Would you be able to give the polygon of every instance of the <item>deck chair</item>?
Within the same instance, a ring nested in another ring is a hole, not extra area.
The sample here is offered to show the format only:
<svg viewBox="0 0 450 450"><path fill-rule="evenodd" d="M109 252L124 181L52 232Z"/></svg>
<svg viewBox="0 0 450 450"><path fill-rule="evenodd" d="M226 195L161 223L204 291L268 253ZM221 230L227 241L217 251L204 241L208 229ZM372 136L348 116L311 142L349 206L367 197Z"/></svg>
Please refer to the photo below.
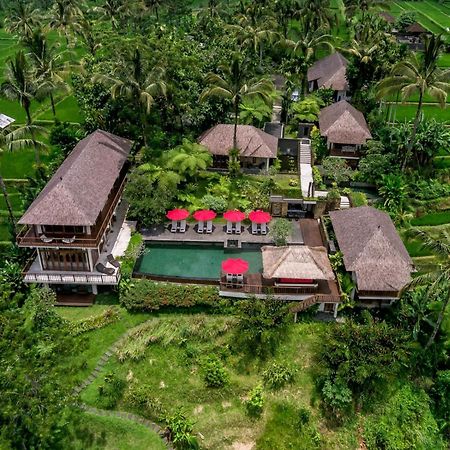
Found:
<svg viewBox="0 0 450 450"><path fill-rule="evenodd" d="M261 234L266 235L267 233L267 225L268 224L264 223L260 225L261 229L260 227Z"/></svg>
<svg viewBox="0 0 450 450"><path fill-rule="evenodd" d="M41 241L45 243L51 243L53 240L53 238L50 238L48 237L44 234L43 233L40 237Z"/></svg>
<svg viewBox="0 0 450 450"><path fill-rule="evenodd" d="M98 272L109 275L113 275L115 273L115 269L106 267L106 266L101 263L98 263L95 267Z"/></svg>
<svg viewBox="0 0 450 450"><path fill-rule="evenodd" d="M74 236L70 238L62 238L62 242L66 244L70 244L74 242L76 238L76 236Z"/></svg>
<svg viewBox="0 0 450 450"><path fill-rule="evenodd" d="M183 233L186 231L186 221L184 220L182 220L180 224L179 230L182 234Z"/></svg>
<svg viewBox="0 0 450 450"><path fill-rule="evenodd" d="M232 234L233 232L233 225L232 223L227 221L226 232L228 234Z"/></svg>
<svg viewBox="0 0 450 450"><path fill-rule="evenodd" d="M120 267L120 263L116 260L112 254L108 254L107 257L107 261L113 266L117 268Z"/></svg>
<svg viewBox="0 0 450 450"><path fill-rule="evenodd" d="M258 224L257 224L253 222L252 221L251 233L254 235L258 234Z"/></svg>
<svg viewBox="0 0 450 450"><path fill-rule="evenodd" d="M177 227L178 223L176 221L172 221L170 230L172 233L176 233L177 231Z"/></svg>
<svg viewBox="0 0 450 450"><path fill-rule="evenodd" d="M199 221L198 224L197 232L200 233L204 233L204 223L203 221Z"/></svg>
<svg viewBox="0 0 450 450"><path fill-rule="evenodd" d="M241 222L237 222L235 228L235 233L237 234L241 234Z"/></svg>
<svg viewBox="0 0 450 450"><path fill-rule="evenodd" d="M213 231L213 225L212 221L207 221L206 233L209 234L211 234Z"/></svg>

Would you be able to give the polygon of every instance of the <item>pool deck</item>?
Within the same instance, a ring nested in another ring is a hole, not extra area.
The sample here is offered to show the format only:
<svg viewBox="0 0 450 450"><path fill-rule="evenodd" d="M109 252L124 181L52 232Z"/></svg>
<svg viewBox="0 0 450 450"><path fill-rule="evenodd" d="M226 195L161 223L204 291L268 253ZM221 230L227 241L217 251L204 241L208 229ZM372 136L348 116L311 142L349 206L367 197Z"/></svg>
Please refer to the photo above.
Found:
<svg viewBox="0 0 450 450"><path fill-rule="evenodd" d="M162 241L181 242L185 243L192 242L201 242L224 243L228 240L236 240L242 243L247 243L264 244L268 245L273 244L273 240L270 235L255 235L251 234L251 225L243 225L241 234L227 234L225 225L221 223L213 224L213 232L210 234L201 234L197 233L197 224L187 223L186 233L172 233L170 230L170 224L163 225L141 230L144 241ZM292 221L293 226L291 235L288 239L288 245L301 245L305 244L302 227L300 223L302 219L296 221ZM267 227L270 229L270 222Z"/></svg>

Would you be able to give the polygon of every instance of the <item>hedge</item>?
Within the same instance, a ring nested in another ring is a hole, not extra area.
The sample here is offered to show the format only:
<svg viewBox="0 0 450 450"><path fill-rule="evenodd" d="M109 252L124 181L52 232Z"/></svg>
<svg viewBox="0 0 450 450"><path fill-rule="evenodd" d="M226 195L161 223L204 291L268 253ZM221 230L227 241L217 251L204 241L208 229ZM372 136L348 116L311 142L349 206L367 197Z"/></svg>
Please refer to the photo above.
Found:
<svg viewBox="0 0 450 450"><path fill-rule="evenodd" d="M71 325L70 333L75 336L79 335L83 333L104 327L119 320L120 318L120 314L118 309L113 307L108 308L100 314L95 316L89 317L73 323Z"/></svg>
<svg viewBox="0 0 450 450"><path fill-rule="evenodd" d="M173 307L211 306L219 304L220 299L217 287L212 286L192 285L187 284L183 285L170 283L161 283L143 279L138 280L134 279L120 290L120 302L127 310L134 311L154 311L166 306Z"/></svg>

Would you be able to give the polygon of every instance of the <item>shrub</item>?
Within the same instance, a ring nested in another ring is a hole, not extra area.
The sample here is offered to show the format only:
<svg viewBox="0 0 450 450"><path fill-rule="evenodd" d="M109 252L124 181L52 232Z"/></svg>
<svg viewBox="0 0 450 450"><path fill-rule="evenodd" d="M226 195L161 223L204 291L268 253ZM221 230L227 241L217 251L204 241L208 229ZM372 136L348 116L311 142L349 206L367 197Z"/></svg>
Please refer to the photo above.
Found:
<svg viewBox="0 0 450 450"><path fill-rule="evenodd" d="M204 380L207 387L218 388L225 386L229 381L229 376L220 360L219 360L214 356L209 356L204 365Z"/></svg>
<svg viewBox="0 0 450 450"><path fill-rule="evenodd" d="M365 206L368 204L366 196L363 192L360 192L350 191L348 195L352 207L356 207Z"/></svg>
<svg viewBox="0 0 450 450"><path fill-rule="evenodd" d="M158 283L148 280L133 280L126 290L121 290L120 295L120 303L127 309L133 311L153 311L165 306L178 307L191 307L196 305L211 306L217 305L220 299L217 288L211 286L189 285L182 285L166 283Z"/></svg>
<svg viewBox="0 0 450 450"><path fill-rule="evenodd" d="M292 231L292 224L289 220L281 218L277 218L271 225L269 233L274 240L276 246L282 246L287 245L287 240L290 235Z"/></svg>
<svg viewBox="0 0 450 450"><path fill-rule="evenodd" d="M272 363L262 374L264 386L265 386L271 389L279 389L285 385L294 382L295 372L291 367L281 364L276 363Z"/></svg>
<svg viewBox="0 0 450 450"><path fill-rule="evenodd" d="M250 398L245 402L247 414L252 417L260 417L263 411L264 405L263 387L261 385L257 385L250 393Z"/></svg>
<svg viewBox="0 0 450 450"><path fill-rule="evenodd" d="M192 434L193 428L193 424L186 416L182 409L178 409L173 415L166 418L168 435L169 441L173 442L175 448L184 450L191 449L195 450L199 448L198 442Z"/></svg>
<svg viewBox="0 0 450 450"><path fill-rule="evenodd" d="M100 314L95 316L72 323L71 326L70 333L75 336L79 335L86 332L104 327L119 320L120 316L119 310L114 307L109 307L104 311Z"/></svg>
<svg viewBox="0 0 450 450"><path fill-rule="evenodd" d="M126 393L124 399L126 404L142 413L144 415L154 418L159 421L163 420L167 413L163 405L160 400L149 395L151 391L151 387L145 384L134 384Z"/></svg>
<svg viewBox="0 0 450 450"><path fill-rule="evenodd" d="M97 402L100 407L108 409L113 409L121 398L126 385L126 381L120 378L112 372L105 375L103 384L98 386L98 395Z"/></svg>
<svg viewBox="0 0 450 450"><path fill-rule="evenodd" d="M201 200L202 205L207 209L211 209L219 213L225 212L227 208L228 204L227 199L224 198L224 197L207 194L207 195L203 196Z"/></svg>
<svg viewBox="0 0 450 450"><path fill-rule="evenodd" d="M347 409L350 405L352 401L352 393L350 389L342 383L334 383L330 380L326 380L322 388L322 396L325 403L335 412L343 411Z"/></svg>

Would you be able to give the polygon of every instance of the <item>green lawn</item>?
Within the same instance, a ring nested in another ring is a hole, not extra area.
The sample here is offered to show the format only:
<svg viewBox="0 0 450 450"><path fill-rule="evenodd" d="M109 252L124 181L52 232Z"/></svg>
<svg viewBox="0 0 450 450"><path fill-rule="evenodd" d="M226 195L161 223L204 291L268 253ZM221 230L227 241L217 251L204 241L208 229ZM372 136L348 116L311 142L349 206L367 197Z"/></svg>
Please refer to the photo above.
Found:
<svg viewBox="0 0 450 450"><path fill-rule="evenodd" d="M167 449L162 440L156 433L141 425L125 419L109 417L103 417L88 413L83 413L81 422L79 426L75 431L76 438L66 443L66 448L73 450L97 450L101 449L116 450L138 450L142 449L161 450Z"/></svg>
<svg viewBox="0 0 450 450"><path fill-rule="evenodd" d="M428 214L418 218L416 218L411 221L411 225L416 226L433 226L449 224L450 222L450 210L447 210Z"/></svg>
<svg viewBox="0 0 450 450"><path fill-rule="evenodd" d="M56 104L56 118L62 122L74 122L79 123L83 120L77 102L73 96L68 96L63 99ZM36 117L36 120L41 121L39 120L52 121L55 119L52 111L51 107L50 107Z"/></svg>
<svg viewBox="0 0 450 450"><path fill-rule="evenodd" d="M128 391L136 386L145 386L147 398L160 404L170 413L180 406L194 422L194 432L202 434L201 446L205 449L245 448L258 442L258 449L294 449L307 448L308 437L296 427L299 406L311 409L312 417L308 432L319 434L321 448L334 449L355 448L357 444L354 422L338 428L328 428L318 406L312 402L314 377L311 371L311 359L315 346L319 344L328 324L321 323L301 323L292 325L286 339L280 347L276 356L263 364L227 350L234 337L232 328L211 338L205 330L219 328L232 318L228 316L177 313L171 314L162 313L146 316L153 317L154 334L162 339L150 344L137 361L125 360L122 364L113 356L103 369L97 380L80 395L83 402L99 407L98 388L104 381L105 374L112 372L127 382L124 395L115 408L126 410L157 420L154 410L143 410L138 406L132 406L126 401ZM261 372L273 361L292 364L297 370L295 381L278 391L265 390L265 406L262 418L258 420L247 417L243 400L251 389L261 382ZM206 387L203 380L202 364L204 356L214 354L223 360L230 377L230 385L224 388L216 389ZM90 342L105 344L103 335L111 335L108 329L117 325L112 325L88 334ZM281 433L279 428L281 417L285 430ZM278 417L278 407L286 412Z"/></svg>
<svg viewBox="0 0 450 450"><path fill-rule="evenodd" d="M425 118L434 118L439 121L447 122L450 121L450 108L441 108L437 106L431 105L423 105L423 111ZM397 121L412 120L415 115L417 107L415 104L400 104L395 107L396 111L395 116Z"/></svg>

